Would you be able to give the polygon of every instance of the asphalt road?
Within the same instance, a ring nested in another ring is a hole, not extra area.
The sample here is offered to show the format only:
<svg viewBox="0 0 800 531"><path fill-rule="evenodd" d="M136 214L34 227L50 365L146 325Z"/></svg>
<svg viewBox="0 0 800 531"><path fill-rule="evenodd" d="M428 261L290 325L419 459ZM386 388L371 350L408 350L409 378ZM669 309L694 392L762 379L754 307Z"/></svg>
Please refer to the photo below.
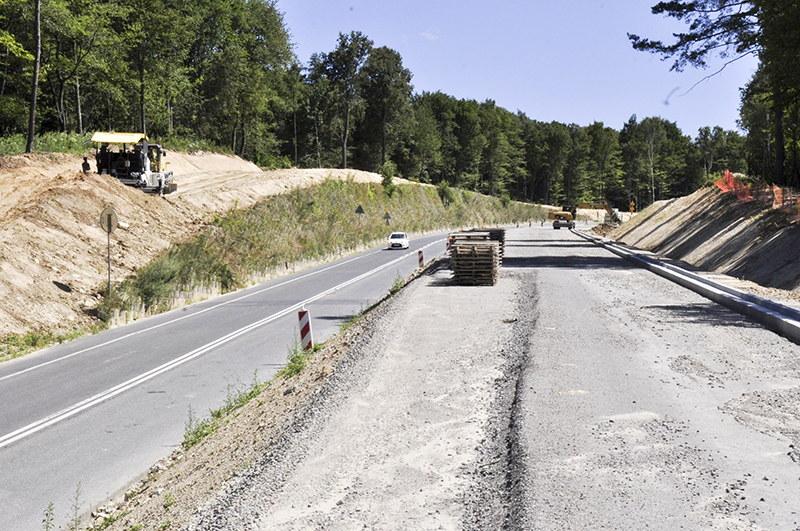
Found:
<svg viewBox="0 0 800 531"><path fill-rule="evenodd" d="M81 513L109 499L147 471L149 467L181 443L190 408L200 420L222 405L228 395L250 384L254 377L266 381L286 363L288 349L298 336L297 309L303 304L311 312L314 341L324 341L349 319L388 293L398 275L405 278L418 266L418 250L423 248L426 261L445 252L444 234L413 238L409 251L391 251L379 248L218 298L149 318L0 365L0 484L0 528L10 531L40 529L46 507L53 502L57 525L65 522L77 500Z"/></svg>

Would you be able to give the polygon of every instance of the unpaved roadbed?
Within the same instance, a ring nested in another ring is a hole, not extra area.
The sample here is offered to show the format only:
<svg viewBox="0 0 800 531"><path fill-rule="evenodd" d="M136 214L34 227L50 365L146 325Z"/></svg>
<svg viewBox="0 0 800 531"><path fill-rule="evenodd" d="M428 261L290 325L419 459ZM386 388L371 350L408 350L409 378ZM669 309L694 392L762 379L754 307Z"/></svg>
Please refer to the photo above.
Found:
<svg viewBox="0 0 800 531"><path fill-rule="evenodd" d="M276 385L223 430L191 452L196 456L171 466L137 498L144 503L111 529L170 527L189 530L422 529L468 530L593 529L800 529L800 462L800 347L721 307L566 232L527 227L508 231L502 277L494 288L453 286L448 270L423 276L322 350L303 374Z"/></svg>

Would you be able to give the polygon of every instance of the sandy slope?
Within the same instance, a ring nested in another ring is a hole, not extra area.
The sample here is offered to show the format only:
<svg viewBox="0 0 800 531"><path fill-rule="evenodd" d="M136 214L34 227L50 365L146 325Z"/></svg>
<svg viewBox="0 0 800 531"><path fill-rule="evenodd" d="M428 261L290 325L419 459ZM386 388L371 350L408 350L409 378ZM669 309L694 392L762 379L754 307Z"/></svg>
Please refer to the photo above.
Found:
<svg viewBox="0 0 800 531"><path fill-rule="evenodd" d="M111 280L126 278L172 243L186 238L199 229L211 214L229 209L234 205L246 207L267 196L317 184L327 178L352 179L361 182L380 182L380 175L363 171L326 169L261 171L258 167L237 157L208 153L190 154L169 152L167 157L178 184L178 192L164 198L148 195L108 177L80 172L81 157L61 154L36 154L0 158L0 194L4 199L0 205L0 336L37 330L66 329L93 321L85 312L96 305L96 293L107 281L108 238L99 225L100 214L108 206L114 206L120 221L119 227L111 236Z"/></svg>
<svg viewBox="0 0 800 531"><path fill-rule="evenodd" d="M631 221L608 233L607 237L622 243L653 252L660 256L683 261L702 270L726 276L725 282L764 296L788 300L800 300L800 270L795 266L800 258L800 227L797 223L797 211L773 209L771 205L757 201L741 202L732 194L722 193L715 186L699 190L688 196L668 201L657 202Z"/></svg>

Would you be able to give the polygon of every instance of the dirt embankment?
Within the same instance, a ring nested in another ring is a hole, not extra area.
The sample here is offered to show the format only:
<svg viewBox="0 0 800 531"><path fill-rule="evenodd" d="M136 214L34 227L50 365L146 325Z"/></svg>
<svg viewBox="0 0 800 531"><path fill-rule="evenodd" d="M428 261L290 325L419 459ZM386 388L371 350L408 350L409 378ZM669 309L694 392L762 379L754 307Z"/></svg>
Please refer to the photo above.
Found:
<svg viewBox="0 0 800 531"><path fill-rule="evenodd" d="M800 227L793 216L786 212L757 201L739 202L735 195L721 192L715 187L700 190L686 197L656 203L634 218L604 236L621 243L652 252L660 256L682 261L699 269L739 279L738 287L761 295L789 300L800 300L800 270L796 266L800 253Z"/></svg>
<svg viewBox="0 0 800 531"><path fill-rule="evenodd" d="M80 157L62 154L34 154L0 158L0 194L4 199L0 207L0 336L39 330L66 330L91 324L93 320L85 311L96 306L98 289L107 281L108 236L99 225L100 214L107 206L113 206L121 223L110 239L111 276L114 281L128 277L174 242L185 239L197 231L210 216L236 206L245 208L268 196L318 184L327 178L353 179L359 182L380 182L381 175L362 171L321 169L261 171L257 166L237 157L206 153L192 154L169 152L167 159L178 183L178 191L165 198L149 195L106 176L78 171L82 161Z"/></svg>

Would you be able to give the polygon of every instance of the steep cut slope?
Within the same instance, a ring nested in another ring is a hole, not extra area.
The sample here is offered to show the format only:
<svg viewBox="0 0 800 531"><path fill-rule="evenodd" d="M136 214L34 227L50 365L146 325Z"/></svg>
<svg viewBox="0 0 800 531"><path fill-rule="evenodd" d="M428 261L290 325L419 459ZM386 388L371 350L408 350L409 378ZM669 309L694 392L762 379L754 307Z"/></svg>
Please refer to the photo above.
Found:
<svg viewBox="0 0 800 531"><path fill-rule="evenodd" d="M757 201L740 202L735 196L712 187L703 189L683 198L656 203L630 221L622 225L606 236L627 245L650 251L660 256L684 261L700 269L750 281L766 288L773 288L769 294L800 300L800 268L795 267L800 255L800 228L793 217L784 210L773 209L770 205Z"/></svg>
<svg viewBox="0 0 800 531"><path fill-rule="evenodd" d="M0 210L0 336L39 330L66 330L94 322L85 312L96 305L96 290L106 282L107 274L108 237L99 224L100 213L108 206L113 206L119 216L120 226L111 236L111 280L124 279L175 242L185 239L197 231L212 214L225 211L234 206L245 208L265 197L321 183L327 178L352 179L362 182L381 182L381 175L355 170L284 170L262 171L256 166L237 157L215 154L190 154L169 152L167 159L178 183L178 192L164 198L145 194L110 177L80 172L82 157L60 154L41 154L0 157L0 196L4 197Z"/></svg>

